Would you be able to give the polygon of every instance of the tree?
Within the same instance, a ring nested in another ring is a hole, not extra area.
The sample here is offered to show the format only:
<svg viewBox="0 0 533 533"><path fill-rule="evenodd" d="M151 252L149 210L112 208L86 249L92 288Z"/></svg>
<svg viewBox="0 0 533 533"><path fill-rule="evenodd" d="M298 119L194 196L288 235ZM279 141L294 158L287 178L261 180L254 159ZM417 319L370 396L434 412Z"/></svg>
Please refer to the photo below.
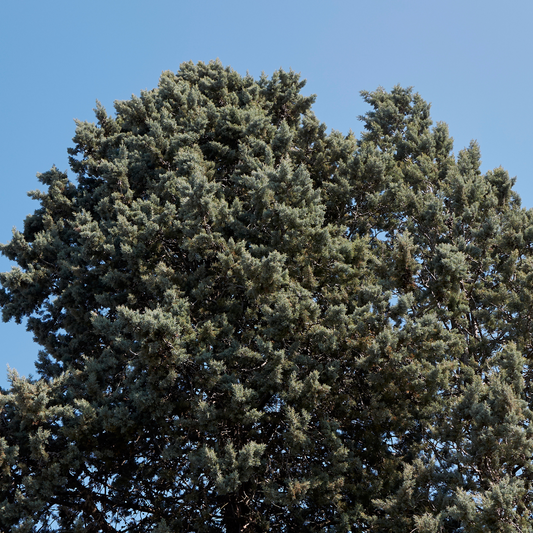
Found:
<svg viewBox="0 0 533 533"><path fill-rule="evenodd" d="M1 275L3 320L25 321L39 344L38 379L24 379L12 372L10 389L0 391L0 529L15 532L235 532L239 531L382 532L532 531L532 447L533 212L522 209L508 174L501 168L481 174L479 146L474 142L455 158L446 124L432 125L428 104L409 88L361 93L369 107L361 138L327 131L310 110L314 99L300 94L304 84L296 73L280 71L256 80L214 63L183 64L177 74L164 72L157 88L116 104L114 118L97 104L97 125L79 121L69 154L76 184L55 167L38 177L47 190L30 193L41 205L1 251L20 266Z"/></svg>

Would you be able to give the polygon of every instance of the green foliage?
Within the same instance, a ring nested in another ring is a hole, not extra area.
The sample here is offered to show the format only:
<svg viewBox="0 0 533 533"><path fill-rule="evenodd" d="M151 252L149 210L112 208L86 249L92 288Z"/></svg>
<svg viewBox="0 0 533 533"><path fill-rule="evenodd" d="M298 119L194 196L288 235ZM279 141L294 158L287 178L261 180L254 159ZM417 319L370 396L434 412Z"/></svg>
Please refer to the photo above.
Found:
<svg viewBox="0 0 533 533"><path fill-rule="evenodd" d="M361 93L372 109L362 118L365 130L361 138L327 131L310 110L315 97L304 97L298 74L281 71L254 81L215 63L183 64L178 74L163 72L158 88L116 104L113 118L98 103L95 124L78 122L69 161L76 183L55 168L39 176L47 191L30 193L41 205L1 252L20 266L0 275L3 319L25 320L41 347L37 381L11 374L11 388L0 391L0 529L15 532L235 532L239 531L396 532L531 531L533 465L532 403L533 213L523 209L505 170L480 173L480 149L474 142L455 159L446 124L432 126L428 104L409 88Z"/></svg>

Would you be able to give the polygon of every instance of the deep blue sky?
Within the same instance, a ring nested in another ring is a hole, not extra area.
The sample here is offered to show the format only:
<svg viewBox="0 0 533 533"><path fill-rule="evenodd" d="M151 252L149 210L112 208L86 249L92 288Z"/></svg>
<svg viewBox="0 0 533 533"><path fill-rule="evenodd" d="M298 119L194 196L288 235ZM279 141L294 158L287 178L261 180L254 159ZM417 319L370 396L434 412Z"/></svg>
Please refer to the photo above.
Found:
<svg viewBox="0 0 533 533"><path fill-rule="evenodd" d="M318 94L314 112L329 128L360 133L361 127L357 117L367 111L358 91L396 85L413 86L432 106L433 119L447 122L455 142L455 154L475 138L481 146L484 171L501 165L517 178L516 188L527 208L533 207L533 187L529 162L533 141L532 57L533 47L533 2L529 0L449 0L443 3L424 0L271 0L267 3L243 0L187 2L176 0L93 0L89 2L64 1L8 0L0 3L0 181L0 243L9 241L13 225L21 229L24 218L38 206L27 198L26 192L39 187L35 174L47 170L54 164L62 170L68 167L66 150L74 133L74 118L91 121L96 98L111 112L113 101L155 87L162 70L177 70L183 61L207 61L218 58L242 74L269 74L281 67L299 72L308 82L304 92ZM0 323L0 386L6 386L6 363L24 375L34 371L33 362L39 349L22 325ZM9 261L0 258L0 272L11 268Z"/></svg>

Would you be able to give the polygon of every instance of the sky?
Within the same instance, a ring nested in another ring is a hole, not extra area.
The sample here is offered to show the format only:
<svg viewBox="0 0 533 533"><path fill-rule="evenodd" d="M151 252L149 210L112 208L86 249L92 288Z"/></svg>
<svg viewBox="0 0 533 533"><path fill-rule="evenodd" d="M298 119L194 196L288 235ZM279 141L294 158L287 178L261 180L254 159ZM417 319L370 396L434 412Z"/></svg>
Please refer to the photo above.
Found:
<svg viewBox="0 0 533 533"><path fill-rule="evenodd" d="M368 110L358 92L383 87L388 90L396 85L411 86L432 105L432 120L448 122L456 154L474 138L481 146L483 172L501 166L518 179L515 187L525 208L533 208L533 187L529 159L533 147L532 46L533 1L529 0L449 0L442 2L423 0L272 0L265 2L238 0L188 2L177 0L93 0L89 2L25 0L0 2L0 218L0 243L9 242L13 226L22 230L24 218L39 206L27 197L27 192L41 187L35 175L56 165L60 170L68 170L67 148L72 145L76 119L94 121L93 109L97 98L111 113L114 100L124 100L156 86L162 70L178 71L181 62L217 60L244 75L247 71L256 78L263 72L270 75L279 68L296 70L308 82L302 93L318 95L313 112L331 129L359 134L363 126L357 118ZM7 387L7 364L23 375L36 374L34 365L39 349L23 324L0 322L0 387ZM0 272L10 270L12 263L0 256Z"/></svg>

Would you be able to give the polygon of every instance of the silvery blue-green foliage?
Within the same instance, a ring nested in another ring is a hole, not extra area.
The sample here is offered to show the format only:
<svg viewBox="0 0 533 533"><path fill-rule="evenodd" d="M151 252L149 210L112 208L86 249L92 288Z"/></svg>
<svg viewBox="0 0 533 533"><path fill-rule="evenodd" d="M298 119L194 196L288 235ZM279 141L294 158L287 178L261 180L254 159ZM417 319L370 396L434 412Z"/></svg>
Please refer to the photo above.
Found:
<svg viewBox="0 0 533 533"><path fill-rule="evenodd" d="M532 213L522 209L508 174L502 168L481 175L479 147L474 142L455 159L446 124L432 126L428 104L409 88L361 93L372 109L362 118L365 130L360 139L327 130L310 111L314 98L301 95L304 84L296 73L280 71L256 80L214 63L183 64L177 74L163 72L158 88L115 104L115 117L97 105L96 124L78 122L70 162L75 181L55 168L39 176L47 191L30 193L41 205L1 251L20 266L1 276L3 318L26 322L41 347L36 381L11 375L11 388L0 392L0 529L15 532L236 532L240 531L395 532L531 531L531 400L533 237Z"/></svg>

